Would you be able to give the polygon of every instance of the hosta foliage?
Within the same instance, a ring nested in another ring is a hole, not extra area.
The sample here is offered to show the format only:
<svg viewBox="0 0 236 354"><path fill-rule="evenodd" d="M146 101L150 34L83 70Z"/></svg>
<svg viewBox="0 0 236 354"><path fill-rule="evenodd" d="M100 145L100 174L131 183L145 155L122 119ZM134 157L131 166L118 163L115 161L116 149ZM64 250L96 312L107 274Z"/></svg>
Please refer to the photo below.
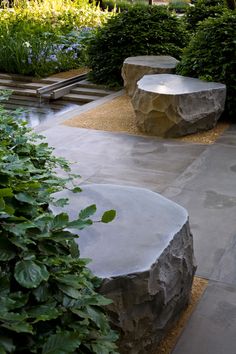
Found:
<svg viewBox="0 0 236 354"><path fill-rule="evenodd" d="M52 194L71 184L71 175L66 179L59 178L53 171L57 166L69 172L68 164L64 160L53 157L51 149L27 128L25 124L17 121L17 111L13 116L9 114L1 107L0 112L0 353L32 353L53 354L76 353L115 353L115 343L116 336L110 328L102 307L111 302L95 292L95 288L99 285L99 280L93 276L86 266L87 261L79 257L79 249L74 240L77 236L69 230L72 228L80 230L93 223L91 217L96 211L96 206L92 205L83 210L78 212L78 219L71 221L65 212L55 216L50 212L49 203L62 206L67 202L63 199L53 200ZM102 217L101 222L110 222L115 216L115 211L107 211ZM81 190L77 187L70 186L76 192Z"/></svg>

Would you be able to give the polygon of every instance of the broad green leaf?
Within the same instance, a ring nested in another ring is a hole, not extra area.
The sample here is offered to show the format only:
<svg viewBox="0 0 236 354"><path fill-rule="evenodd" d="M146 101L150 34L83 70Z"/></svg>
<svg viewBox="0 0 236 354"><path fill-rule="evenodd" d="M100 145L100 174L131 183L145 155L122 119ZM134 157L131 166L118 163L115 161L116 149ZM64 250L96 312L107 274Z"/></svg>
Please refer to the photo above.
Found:
<svg viewBox="0 0 236 354"><path fill-rule="evenodd" d="M48 280L49 276L49 274L46 267L42 264L37 263L37 265L34 261L28 260L25 261L21 261L17 262L15 266L15 270L14 274L15 278L20 285L26 288L36 288L43 281L44 281Z"/></svg>
<svg viewBox="0 0 236 354"><path fill-rule="evenodd" d="M56 215L53 220L52 222L52 226L51 226L53 230L60 230L66 227L67 227L69 220L68 214L64 213L59 213L61 214Z"/></svg>
<svg viewBox="0 0 236 354"><path fill-rule="evenodd" d="M44 345L42 350L42 354L67 354L73 352L77 349L78 349L81 343L81 341L79 337L79 334L66 332L62 333L64 332L53 335L52 334Z"/></svg>
<svg viewBox="0 0 236 354"><path fill-rule="evenodd" d="M10 308L12 310L18 308L20 308L27 304L29 298L29 294L25 294L19 291L18 292L12 293L11 292L10 297L14 302Z"/></svg>
<svg viewBox="0 0 236 354"><path fill-rule="evenodd" d="M22 322L4 322L2 325L2 327L6 328L12 331L19 333L33 333L33 328L29 323L21 321Z"/></svg>
<svg viewBox="0 0 236 354"><path fill-rule="evenodd" d="M76 299L80 296L80 291L79 291L73 287L63 284L59 283L58 285L57 283L58 288L64 293L70 297Z"/></svg>
<svg viewBox="0 0 236 354"><path fill-rule="evenodd" d="M78 275L68 274L63 274L59 276L56 276L56 280L61 283L72 287L76 289L80 289L81 287L81 279L78 279Z"/></svg>
<svg viewBox="0 0 236 354"><path fill-rule="evenodd" d="M23 192L16 194L15 197L18 201L24 202L32 205L37 205L37 203L34 197L33 198L30 194L26 193L21 193Z"/></svg>
<svg viewBox="0 0 236 354"><path fill-rule="evenodd" d="M7 295L10 291L10 275L9 273L7 274L1 274L0 277L0 296Z"/></svg>
<svg viewBox="0 0 236 354"><path fill-rule="evenodd" d="M96 212L96 205L94 204L92 205L91 205L80 211L79 216L80 219L86 219L91 216Z"/></svg>
<svg viewBox="0 0 236 354"><path fill-rule="evenodd" d="M60 207L65 207L63 206L68 205L68 201L69 202L67 198L60 198L62 199L54 200L52 204L55 206Z"/></svg>
<svg viewBox="0 0 236 354"><path fill-rule="evenodd" d="M112 300L105 297L101 295L97 294L95 294L97 295L93 297L96 298L93 300L95 300L93 304L93 305L104 306L108 305L114 302Z"/></svg>
<svg viewBox="0 0 236 354"><path fill-rule="evenodd" d="M52 222L54 218L54 215L50 213L46 213L48 214L43 214L38 217L34 220L35 225L42 231L46 230L44 229L49 229Z"/></svg>
<svg viewBox="0 0 236 354"><path fill-rule="evenodd" d="M4 209L7 214L10 215L14 215L15 209L11 206L8 204L6 204L5 207L5 209Z"/></svg>
<svg viewBox="0 0 236 354"><path fill-rule="evenodd" d="M47 283L42 283L37 288L33 290L33 293L38 302L44 302L48 300L51 295L49 288Z"/></svg>
<svg viewBox="0 0 236 354"><path fill-rule="evenodd" d="M31 307L30 310L27 311L27 313L29 317L34 319L34 323L36 323L40 321L47 321L58 318L62 313L62 309L60 310L55 307L56 306L56 302L52 303L48 302L48 303L44 305L40 305L35 307Z"/></svg>
<svg viewBox="0 0 236 354"><path fill-rule="evenodd" d="M78 245L73 239L72 241L69 241L68 245L69 244L71 256L74 258L79 258L80 254ZM76 235L74 235L74 237L79 237Z"/></svg>
<svg viewBox="0 0 236 354"><path fill-rule="evenodd" d="M4 188L0 189L0 197L10 197L14 195L11 188Z"/></svg>
<svg viewBox="0 0 236 354"><path fill-rule="evenodd" d="M93 224L93 221L89 219L85 219L87 220L75 220L68 223L68 228L71 228L81 230L88 226Z"/></svg>
<svg viewBox="0 0 236 354"><path fill-rule="evenodd" d="M50 239L52 239L54 241L63 241L72 240L76 237L79 237L77 236L72 233L68 231L56 231L58 232L53 232L51 235Z"/></svg>
<svg viewBox="0 0 236 354"><path fill-rule="evenodd" d="M109 222L113 221L116 216L116 211L114 210L109 210L105 212L104 212L103 216L102 214L101 222L105 223L109 223Z"/></svg>
<svg viewBox="0 0 236 354"><path fill-rule="evenodd" d="M98 341L95 343L91 343L92 352L95 354L109 354L111 353L116 354L114 353L120 354L117 352L113 350L117 347L113 344L115 343L105 342L104 340L102 341Z"/></svg>
<svg viewBox="0 0 236 354"><path fill-rule="evenodd" d="M2 236L0 236L0 261L8 261L14 258L16 254L15 251L16 249L12 243L6 238Z"/></svg>
<svg viewBox="0 0 236 354"><path fill-rule="evenodd" d="M107 327L107 321L105 316L104 313L102 313L100 309L94 307L88 306L87 305L86 309L85 309L89 317L92 321L96 323L97 326L103 330Z"/></svg>
<svg viewBox="0 0 236 354"><path fill-rule="evenodd" d="M9 229L10 232L18 236L25 234L26 230L29 229L35 228L35 224L29 221L26 222L16 223L13 225L9 225L8 229Z"/></svg>
<svg viewBox="0 0 236 354"><path fill-rule="evenodd" d="M72 189L73 194L74 193L78 193L83 191L82 190L80 187L76 187Z"/></svg>

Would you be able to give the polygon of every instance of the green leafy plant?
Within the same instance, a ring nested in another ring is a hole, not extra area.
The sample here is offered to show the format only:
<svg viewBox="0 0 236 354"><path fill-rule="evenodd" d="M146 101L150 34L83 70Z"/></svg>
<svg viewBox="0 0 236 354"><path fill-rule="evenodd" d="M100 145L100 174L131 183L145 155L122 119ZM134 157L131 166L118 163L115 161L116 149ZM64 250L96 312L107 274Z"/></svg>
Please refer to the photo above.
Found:
<svg viewBox="0 0 236 354"><path fill-rule="evenodd" d="M91 205L78 212L78 218L71 221L66 213L55 215L50 211L49 204L64 206L67 202L66 198L57 200L52 196L56 192L69 187L74 193L82 190L73 184L74 177L70 175L68 163L64 160L53 156L51 148L36 135L27 128L26 124L19 120L17 112L10 114L0 105L0 353L40 353L44 354L93 353L100 353L107 354L116 352L116 346L113 342L118 338L110 328L102 307L111 302L97 293L95 288L100 285L100 280L94 276L86 266L88 261L79 257L79 249L75 241L78 236L69 230L74 229L81 230L95 222L90 218L96 213L96 205ZM100 222L110 222L115 216L115 210L104 212ZM67 178L60 178L54 168L61 168L69 173Z"/></svg>
<svg viewBox="0 0 236 354"><path fill-rule="evenodd" d="M197 0L194 4L194 6L189 7L186 13L187 28L190 30L195 31L197 26L199 22L204 20L210 17L217 17L223 14L227 7L225 1L226 0Z"/></svg>
<svg viewBox="0 0 236 354"><path fill-rule="evenodd" d="M94 81L98 83L113 85L122 83L121 74L121 70L124 59L130 56L143 55L171 55L177 58L179 57L188 40L188 36L181 21L169 12L165 7L157 6L147 6L135 5L130 10L121 13L109 19L106 24L97 30L96 34L89 42L87 46L87 64L92 70L89 77Z"/></svg>
<svg viewBox="0 0 236 354"><path fill-rule="evenodd" d="M21 1L11 9L7 8L0 11L0 71L19 74L37 76L46 76L54 73L71 69L77 68L83 65L82 52L83 47L81 40L89 34L88 30L102 24L110 14L106 11L102 11L93 4L89 4L84 0L82 4L77 1L68 0L64 1L60 0L47 0L40 2L32 0L33 1Z"/></svg>
<svg viewBox="0 0 236 354"><path fill-rule="evenodd" d="M231 118L235 120L236 108L236 103L235 99L236 95L236 78L235 74L236 62L236 43L235 39L236 27L236 12L228 10L225 14L218 18L213 18L203 21L199 27L195 35L190 42L189 46L185 49L180 63L177 67L177 72L182 75L200 78L209 81L214 81L224 83L227 87L226 108L226 112Z"/></svg>

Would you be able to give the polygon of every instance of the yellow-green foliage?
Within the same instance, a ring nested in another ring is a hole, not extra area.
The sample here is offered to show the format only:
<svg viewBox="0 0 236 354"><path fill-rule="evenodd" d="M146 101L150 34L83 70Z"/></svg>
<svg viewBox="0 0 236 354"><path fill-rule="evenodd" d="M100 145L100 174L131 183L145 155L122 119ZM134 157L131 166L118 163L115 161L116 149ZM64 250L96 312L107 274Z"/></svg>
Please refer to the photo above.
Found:
<svg viewBox="0 0 236 354"><path fill-rule="evenodd" d="M41 22L45 24L47 23L55 27L60 27L71 28L84 26L95 27L106 22L107 18L113 15L107 11L101 11L99 7L94 4L90 4L85 0L81 1L61 0L48 0L40 1L34 0L32 1L17 1L13 8L6 8L0 11L0 21L9 22L29 21Z"/></svg>

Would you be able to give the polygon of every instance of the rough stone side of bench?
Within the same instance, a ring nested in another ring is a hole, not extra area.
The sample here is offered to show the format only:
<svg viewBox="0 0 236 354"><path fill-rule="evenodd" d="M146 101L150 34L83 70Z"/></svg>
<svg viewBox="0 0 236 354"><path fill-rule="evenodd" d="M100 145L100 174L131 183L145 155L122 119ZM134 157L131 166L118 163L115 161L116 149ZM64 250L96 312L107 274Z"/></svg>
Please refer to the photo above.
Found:
<svg viewBox="0 0 236 354"><path fill-rule="evenodd" d="M179 316L181 312L188 304L190 296L193 278L196 268L193 252L193 242L189 227L188 220L180 231L175 234L170 244L152 266L149 270L142 272L115 277L103 280L100 292L114 301L106 309L109 316L113 327L120 333L119 350L120 354L134 354L149 353L157 348L158 344L167 330Z"/></svg>

